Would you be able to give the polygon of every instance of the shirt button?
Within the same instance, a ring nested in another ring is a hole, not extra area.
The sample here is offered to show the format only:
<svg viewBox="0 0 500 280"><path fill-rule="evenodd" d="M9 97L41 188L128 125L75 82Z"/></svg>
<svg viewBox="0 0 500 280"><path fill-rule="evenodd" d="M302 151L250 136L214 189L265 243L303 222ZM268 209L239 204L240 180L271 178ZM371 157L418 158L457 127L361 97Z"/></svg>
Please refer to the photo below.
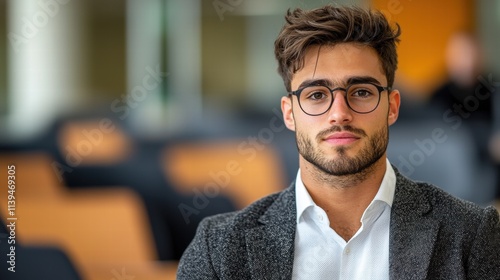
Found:
<svg viewBox="0 0 500 280"><path fill-rule="evenodd" d="M323 216L322 215L318 215L319 220L322 221L323 221Z"/></svg>
<svg viewBox="0 0 500 280"><path fill-rule="evenodd" d="M348 255L350 254L350 249L348 248L345 249L345 254Z"/></svg>

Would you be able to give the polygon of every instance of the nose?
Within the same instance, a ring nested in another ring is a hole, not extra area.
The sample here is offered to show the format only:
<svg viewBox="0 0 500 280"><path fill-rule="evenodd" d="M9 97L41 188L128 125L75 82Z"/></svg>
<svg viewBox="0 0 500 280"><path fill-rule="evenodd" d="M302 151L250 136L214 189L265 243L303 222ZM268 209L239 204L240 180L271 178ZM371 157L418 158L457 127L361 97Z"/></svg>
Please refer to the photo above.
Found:
<svg viewBox="0 0 500 280"><path fill-rule="evenodd" d="M352 121L352 115L353 111L349 107L347 103L346 98L343 91L339 91L333 92L334 99L331 107L327 113L330 122L337 124L343 124Z"/></svg>

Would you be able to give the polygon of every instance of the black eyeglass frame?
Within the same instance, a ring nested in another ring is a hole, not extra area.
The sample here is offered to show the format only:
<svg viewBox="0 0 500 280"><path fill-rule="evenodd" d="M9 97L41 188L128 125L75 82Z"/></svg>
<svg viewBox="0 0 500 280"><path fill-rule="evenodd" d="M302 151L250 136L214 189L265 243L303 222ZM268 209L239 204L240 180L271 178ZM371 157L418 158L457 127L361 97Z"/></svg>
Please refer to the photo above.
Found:
<svg viewBox="0 0 500 280"><path fill-rule="evenodd" d="M325 85L311 85L298 89L299 90L289 92L289 95L293 95L297 96L297 101L298 99L299 106L304 113L311 116L317 116L322 115L329 111L331 108L335 99L333 93L338 90L345 92L344 96L346 103L350 110L359 114L367 114L372 112L378 108L380 101L382 92L387 90L388 94L392 91L392 88L388 86L386 87L370 82L365 82L361 83L357 83L349 84L346 88L341 87L337 87L333 89ZM360 84L370 84L376 87L379 93L378 100L376 106L371 110L367 112L360 112L353 109L349 103L348 98L346 98L347 93L350 87L356 85ZM332 98L330 104L327 109L323 112L318 114L311 114L306 112L302 107L300 100L300 95L304 89L311 87L315 87L320 86L324 87L328 89L332 95Z"/></svg>

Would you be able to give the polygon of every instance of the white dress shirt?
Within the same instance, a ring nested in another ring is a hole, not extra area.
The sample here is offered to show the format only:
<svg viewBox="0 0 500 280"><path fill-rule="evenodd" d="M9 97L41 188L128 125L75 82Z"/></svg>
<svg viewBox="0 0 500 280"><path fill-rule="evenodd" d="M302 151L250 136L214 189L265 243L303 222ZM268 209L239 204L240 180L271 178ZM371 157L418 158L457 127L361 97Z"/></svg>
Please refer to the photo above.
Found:
<svg viewBox="0 0 500 280"><path fill-rule="evenodd" d="M363 279L372 279L376 280L389 279L389 237L390 215L394 195L396 179L394 171L387 158L387 167L383 180L377 193L361 217L361 226L352 238L347 242L331 228L328 217L325 211L314 203L302 181L299 170L296 180L297 227L296 232L293 271L293 279L302 279L306 280L317 279L344 279L348 280Z"/></svg>

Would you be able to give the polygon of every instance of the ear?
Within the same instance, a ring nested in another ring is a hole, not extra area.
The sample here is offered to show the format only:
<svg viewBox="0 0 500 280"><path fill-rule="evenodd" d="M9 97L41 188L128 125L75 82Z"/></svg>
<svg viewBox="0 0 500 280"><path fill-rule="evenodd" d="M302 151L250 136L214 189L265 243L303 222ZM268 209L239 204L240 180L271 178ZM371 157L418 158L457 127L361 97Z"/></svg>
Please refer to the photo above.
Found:
<svg viewBox="0 0 500 280"><path fill-rule="evenodd" d="M388 124L391 125L395 123L398 118L399 114L399 110L400 106L401 98L400 94L398 90L394 90L390 93L389 98L389 107L388 120Z"/></svg>
<svg viewBox="0 0 500 280"><path fill-rule="evenodd" d="M281 99L281 108L283 115L284 122L287 128L292 131L295 131L295 123L294 119L292 103L292 98L294 97L288 96L283 96Z"/></svg>

